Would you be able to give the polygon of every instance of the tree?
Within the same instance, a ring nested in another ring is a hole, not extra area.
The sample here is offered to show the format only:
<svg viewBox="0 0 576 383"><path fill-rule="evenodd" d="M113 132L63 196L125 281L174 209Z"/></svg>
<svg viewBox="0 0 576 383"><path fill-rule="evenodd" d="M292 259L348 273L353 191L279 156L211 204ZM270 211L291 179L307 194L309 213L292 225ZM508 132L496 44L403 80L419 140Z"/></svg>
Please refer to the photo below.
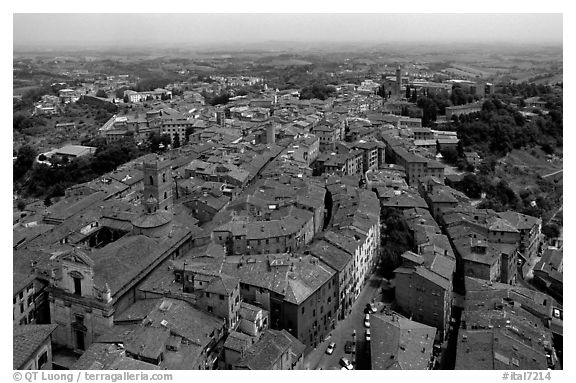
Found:
<svg viewBox="0 0 576 383"><path fill-rule="evenodd" d="M188 143L190 135L194 133L194 128L191 126L187 126L185 132L185 142Z"/></svg>
<svg viewBox="0 0 576 383"><path fill-rule="evenodd" d="M465 193L468 197L476 199L480 198L482 190L482 186L478 178L475 174L467 173L463 178L460 184L459 190Z"/></svg>
<svg viewBox="0 0 576 383"><path fill-rule="evenodd" d="M20 198L17 202L17 207L19 211L23 211L25 209L26 205L25 201L21 199Z"/></svg>
<svg viewBox="0 0 576 383"><path fill-rule="evenodd" d="M51 198L50 197L46 197L44 200L44 203L45 207L50 207L52 204Z"/></svg>
<svg viewBox="0 0 576 383"><path fill-rule="evenodd" d="M450 164L456 165L456 163L459 157L456 149L452 147L444 147L440 152L444 158L444 160Z"/></svg>
<svg viewBox="0 0 576 383"><path fill-rule="evenodd" d="M335 87L331 85L327 85L321 84L316 83L311 86L304 87L300 92L300 99L317 99L324 100L337 94L337 92Z"/></svg>
<svg viewBox="0 0 576 383"><path fill-rule="evenodd" d="M558 226L554 223L548 223L542 227L542 233L548 238L557 238L560 234L560 230Z"/></svg>
<svg viewBox="0 0 576 383"><path fill-rule="evenodd" d="M174 136L173 144L173 148L179 148L181 145L180 140L180 136L177 132Z"/></svg>
<svg viewBox="0 0 576 383"><path fill-rule="evenodd" d="M99 89L96 93L96 97L104 98L108 98L108 96L106 92L102 89Z"/></svg>
<svg viewBox="0 0 576 383"><path fill-rule="evenodd" d="M34 120L22 114L17 113L13 115L13 129L17 131L21 131L28 128L32 127L34 124Z"/></svg>
<svg viewBox="0 0 576 383"><path fill-rule="evenodd" d="M422 109L422 126L429 126L431 122L435 121L437 117L438 110L436 104L432 99L425 97L421 97L417 102L417 106Z"/></svg>
<svg viewBox="0 0 576 383"><path fill-rule="evenodd" d="M381 220L383 224L382 239L382 251L384 271L391 275L394 269L400 265L401 261L400 255L408 250L412 250L414 244L408 228L401 211L393 208L383 209Z"/></svg>
<svg viewBox="0 0 576 383"><path fill-rule="evenodd" d="M163 134L160 136L156 134L152 133L149 137L150 148L152 152L157 152L161 150L165 150L171 143L171 139L169 135L167 134Z"/></svg>
<svg viewBox="0 0 576 383"><path fill-rule="evenodd" d="M14 180L18 180L30 169L31 169L36 157L36 152L34 148L28 145L24 145L18 150L17 157L14 163L13 168L13 172Z"/></svg>
<svg viewBox="0 0 576 383"><path fill-rule="evenodd" d="M411 90L410 85L406 85L405 96L406 99L410 99L411 95Z"/></svg>

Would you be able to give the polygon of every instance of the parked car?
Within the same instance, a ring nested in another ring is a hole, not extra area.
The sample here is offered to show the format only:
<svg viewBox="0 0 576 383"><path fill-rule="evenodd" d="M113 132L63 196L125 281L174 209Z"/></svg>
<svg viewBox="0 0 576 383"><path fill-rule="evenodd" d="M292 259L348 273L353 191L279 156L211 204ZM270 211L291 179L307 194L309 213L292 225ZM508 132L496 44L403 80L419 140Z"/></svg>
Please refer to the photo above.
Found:
<svg viewBox="0 0 576 383"><path fill-rule="evenodd" d="M370 328L370 315L368 314L365 315L364 325L366 328Z"/></svg>
<svg viewBox="0 0 576 383"><path fill-rule="evenodd" d="M331 342L328 346L326 350L326 354L331 355L333 352L335 348L336 344L333 342Z"/></svg>
<svg viewBox="0 0 576 383"><path fill-rule="evenodd" d="M348 370L353 370L353 366L352 365L348 359L343 357L344 358L341 358L339 362L340 362L341 366Z"/></svg>
<svg viewBox="0 0 576 383"><path fill-rule="evenodd" d="M366 341L370 341L371 337L371 331L368 327L365 332L365 339Z"/></svg>
<svg viewBox="0 0 576 383"><path fill-rule="evenodd" d="M345 344L345 353L351 353L353 348L353 342L351 341L347 341Z"/></svg>

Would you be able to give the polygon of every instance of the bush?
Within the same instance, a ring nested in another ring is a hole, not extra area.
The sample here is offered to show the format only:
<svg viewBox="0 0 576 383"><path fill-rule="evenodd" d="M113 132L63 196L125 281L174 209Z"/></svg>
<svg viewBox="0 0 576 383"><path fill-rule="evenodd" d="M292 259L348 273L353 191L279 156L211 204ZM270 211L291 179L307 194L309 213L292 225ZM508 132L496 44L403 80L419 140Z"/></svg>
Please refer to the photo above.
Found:
<svg viewBox="0 0 576 383"><path fill-rule="evenodd" d="M26 205L26 204L23 200L19 199L17 202L17 207L19 211L23 211L25 209Z"/></svg>
<svg viewBox="0 0 576 383"><path fill-rule="evenodd" d="M543 226L541 231L546 237L547 238L557 238L560 234L560 230L558 226L554 223L550 223Z"/></svg>

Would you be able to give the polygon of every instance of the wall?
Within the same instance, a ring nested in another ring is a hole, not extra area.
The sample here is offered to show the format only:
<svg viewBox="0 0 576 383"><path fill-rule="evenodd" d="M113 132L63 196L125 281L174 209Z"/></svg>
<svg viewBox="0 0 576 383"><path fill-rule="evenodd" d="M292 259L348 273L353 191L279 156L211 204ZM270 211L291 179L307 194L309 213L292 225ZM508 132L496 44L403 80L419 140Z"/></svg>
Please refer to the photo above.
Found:
<svg viewBox="0 0 576 383"><path fill-rule="evenodd" d="M435 327L443 334L445 334L450 316L451 308L451 290L445 290L439 286L421 277L415 273L409 274L397 273L395 277L395 298L396 302L404 312L411 316L413 315L413 320Z"/></svg>
<svg viewBox="0 0 576 383"><path fill-rule="evenodd" d="M51 337L49 337L42 344L30 357L27 362L24 363L21 370L39 370L37 369L46 370L52 370L52 356ZM39 358L46 352L46 361L44 365L40 368L39 363Z"/></svg>

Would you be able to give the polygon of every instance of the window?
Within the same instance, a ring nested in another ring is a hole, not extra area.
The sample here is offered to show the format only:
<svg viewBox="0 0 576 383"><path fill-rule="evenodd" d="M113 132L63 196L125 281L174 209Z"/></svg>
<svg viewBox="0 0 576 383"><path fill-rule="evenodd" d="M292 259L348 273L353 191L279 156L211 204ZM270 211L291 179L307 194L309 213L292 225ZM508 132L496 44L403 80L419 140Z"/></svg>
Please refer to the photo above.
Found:
<svg viewBox="0 0 576 383"><path fill-rule="evenodd" d="M207 309L208 312L211 313L213 312L213 307L212 306L208 306Z"/></svg>
<svg viewBox="0 0 576 383"><path fill-rule="evenodd" d="M77 295L82 295L81 286L81 279L76 277L73 277L74 285L74 294Z"/></svg>
<svg viewBox="0 0 576 383"><path fill-rule="evenodd" d="M210 297L210 293L208 292L206 292L206 298L209 298Z"/></svg>
<svg viewBox="0 0 576 383"><path fill-rule="evenodd" d="M154 183L153 176L149 176L149 183L150 185L154 185Z"/></svg>
<svg viewBox="0 0 576 383"><path fill-rule="evenodd" d="M20 313L23 313L24 311L24 304L22 303L20 303Z"/></svg>
<svg viewBox="0 0 576 383"><path fill-rule="evenodd" d="M27 305L30 306L32 305L33 301L33 297L31 294L29 297L28 295L27 301Z"/></svg>
<svg viewBox="0 0 576 383"><path fill-rule="evenodd" d="M219 295L219 299L222 300L224 300L224 295Z"/></svg>
<svg viewBox="0 0 576 383"><path fill-rule="evenodd" d="M305 307L302 307L301 310L301 314L304 314L305 310Z"/></svg>
<svg viewBox="0 0 576 383"><path fill-rule="evenodd" d="M166 182L166 175L164 172L162 176L162 181L163 183Z"/></svg>
<svg viewBox="0 0 576 383"><path fill-rule="evenodd" d="M47 363L48 359L47 351L44 351L40 356L38 360L38 368L39 370Z"/></svg>
<svg viewBox="0 0 576 383"><path fill-rule="evenodd" d="M80 314L74 314L75 320L76 323L80 324L84 324L84 316Z"/></svg>

